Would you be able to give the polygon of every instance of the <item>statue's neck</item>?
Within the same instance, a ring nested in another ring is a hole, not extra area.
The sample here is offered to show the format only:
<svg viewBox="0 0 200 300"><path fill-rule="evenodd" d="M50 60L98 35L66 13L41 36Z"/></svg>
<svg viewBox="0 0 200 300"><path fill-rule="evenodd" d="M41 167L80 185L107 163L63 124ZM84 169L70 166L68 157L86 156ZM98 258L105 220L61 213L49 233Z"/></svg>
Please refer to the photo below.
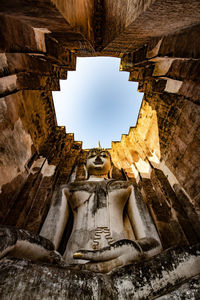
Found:
<svg viewBox="0 0 200 300"><path fill-rule="evenodd" d="M107 175L97 175L99 176L94 175L90 175L88 179L88 181L102 181L109 178L108 177Z"/></svg>

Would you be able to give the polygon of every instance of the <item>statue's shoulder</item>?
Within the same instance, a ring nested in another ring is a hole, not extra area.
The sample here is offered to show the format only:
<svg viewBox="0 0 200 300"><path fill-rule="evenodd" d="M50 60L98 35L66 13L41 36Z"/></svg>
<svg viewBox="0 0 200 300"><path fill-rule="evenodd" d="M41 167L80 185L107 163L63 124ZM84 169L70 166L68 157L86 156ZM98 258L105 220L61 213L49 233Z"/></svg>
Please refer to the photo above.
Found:
<svg viewBox="0 0 200 300"><path fill-rule="evenodd" d="M104 189L110 191L120 189L125 189L132 185L132 183L128 181L117 180L111 179L110 179L103 181L99 182L91 181L76 181L68 184L67 187L70 193L78 191L94 192L96 189L96 188L101 187L101 189Z"/></svg>
<svg viewBox="0 0 200 300"><path fill-rule="evenodd" d="M109 190L111 191L114 190L121 189L125 189L132 185L132 182L120 180L110 180L107 185Z"/></svg>
<svg viewBox="0 0 200 300"><path fill-rule="evenodd" d="M96 185L94 182L90 182L85 180L83 181L78 181L72 182L67 185L67 189L68 188L70 192L83 191L85 191L92 192Z"/></svg>

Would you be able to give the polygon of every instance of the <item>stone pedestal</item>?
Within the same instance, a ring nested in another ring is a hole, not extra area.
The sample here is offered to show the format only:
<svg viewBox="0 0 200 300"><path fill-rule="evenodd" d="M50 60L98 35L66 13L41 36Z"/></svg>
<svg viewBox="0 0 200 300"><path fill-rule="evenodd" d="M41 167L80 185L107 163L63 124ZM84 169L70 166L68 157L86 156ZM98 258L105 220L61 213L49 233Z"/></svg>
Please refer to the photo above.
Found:
<svg viewBox="0 0 200 300"><path fill-rule="evenodd" d="M68 268L57 267L56 265L44 264L38 264L25 260L12 259L4 258L0 264L0 299L83 299L163 299L161 300L170 299L197 299L200 292L200 286L198 282L200 271L200 245L198 245L167 250L151 259L118 269L108 274L98 274L86 271L79 271Z"/></svg>

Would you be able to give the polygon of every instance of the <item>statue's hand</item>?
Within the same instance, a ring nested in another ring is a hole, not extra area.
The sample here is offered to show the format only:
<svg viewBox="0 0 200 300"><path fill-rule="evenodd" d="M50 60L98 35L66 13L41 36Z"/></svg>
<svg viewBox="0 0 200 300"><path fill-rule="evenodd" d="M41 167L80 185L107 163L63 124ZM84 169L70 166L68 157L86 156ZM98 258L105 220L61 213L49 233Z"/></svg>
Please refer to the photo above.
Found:
<svg viewBox="0 0 200 300"><path fill-rule="evenodd" d="M9 251L13 250L15 245L17 241L17 235L15 230L12 230L8 227L4 226L0 226L0 258L6 255Z"/></svg>
<svg viewBox="0 0 200 300"><path fill-rule="evenodd" d="M4 226L0 225L0 259L7 255L12 257L28 259L35 261L48 262L57 264L61 265L65 265L64 261L62 257L59 253L55 251L53 243L49 240L43 237L28 231L9 226Z"/></svg>
<svg viewBox="0 0 200 300"><path fill-rule="evenodd" d="M60 253L54 250L50 252L49 255L49 262L50 262L54 264L56 264L60 266L66 267L66 264L63 258Z"/></svg>
<svg viewBox="0 0 200 300"><path fill-rule="evenodd" d="M114 243L107 247L101 248L103 249L93 251L89 250L80 250L74 253L74 259L79 259L88 260L91 262L81 265L81 269L89 270L95 272L107 273L116 268L130 264L140 259L143 255L142 250L138 243L133 241L124 239L125 240L120 240Z"/></svg>

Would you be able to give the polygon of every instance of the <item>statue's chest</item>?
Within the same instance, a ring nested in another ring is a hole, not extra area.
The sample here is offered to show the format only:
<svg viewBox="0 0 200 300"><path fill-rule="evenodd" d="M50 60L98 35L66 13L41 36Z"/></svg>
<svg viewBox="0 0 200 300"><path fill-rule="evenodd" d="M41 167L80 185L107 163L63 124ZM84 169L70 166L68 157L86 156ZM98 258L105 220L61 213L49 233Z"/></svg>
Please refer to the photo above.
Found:
<svg viewBox="0 0 200 300"><path fill-rule="evenodd" d="M85 184L74 185L70 190L71 197L70 198L70 204L73 210L76 210L81 207L85 206L89 207L92 214L96 214L100 209L106 208L110 206L124 206L125 202L126 202L129 195L129 191L127 183L121 182L112 182L109 181L105 182L98 183L94 182L88 182Z"/></svg>

